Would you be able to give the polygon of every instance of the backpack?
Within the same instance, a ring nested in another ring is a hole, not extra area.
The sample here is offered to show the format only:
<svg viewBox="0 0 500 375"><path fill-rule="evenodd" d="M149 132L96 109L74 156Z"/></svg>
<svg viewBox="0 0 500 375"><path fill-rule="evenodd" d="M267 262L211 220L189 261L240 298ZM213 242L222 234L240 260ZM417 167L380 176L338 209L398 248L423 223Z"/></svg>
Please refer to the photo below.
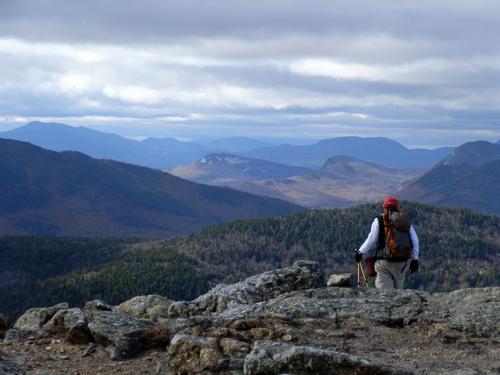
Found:
<svg viewBox="0 0 500 375"><path fill-rule="evenodd" d="M411 258L413 246L410 234L410 230L412 223L410 215L404 211L390 211L387 216L381 215L377 217L379 224L379 229L378 250L384 250L382 257L390 261L405 261Z"/></svg>

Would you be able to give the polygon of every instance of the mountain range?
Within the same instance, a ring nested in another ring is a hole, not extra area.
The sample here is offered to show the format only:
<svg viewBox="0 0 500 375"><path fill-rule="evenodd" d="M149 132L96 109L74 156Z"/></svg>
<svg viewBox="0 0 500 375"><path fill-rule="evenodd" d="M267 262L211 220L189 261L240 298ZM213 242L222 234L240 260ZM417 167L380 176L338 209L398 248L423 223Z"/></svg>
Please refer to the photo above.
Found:
<svg viewBox="0 0 500 375"><path fill-rule="evenodd" d="M371 138L345 137L328 139L306 146L284 145L271 145L261 141L243 137L223 138L204 144L189 142L181 142L174 138L150 138L140 141L125 138L115 134L104 133L84 127L74 127L63 124L32 122L19 128L0 133L0 138L14 139L29 142L44 148L56 151L79 151L96 158L111 159L159 169L171 168L179 165L194 163L207 154L224 152L246 157L266 160L283 164L319 169L331 156L343 155L382 165L389 168L415 168L428 167L450 154L452 149L447 147L434 150L416 149L411 150L392 140L385 138Z"/></svg>
<svg viewBox="0 0 500 375"><path fill-rule="evenodd" d="M125 138L115 134L105 133L84 127L76 127L55 123L32 122L22 127L0 133L0 138L13 139L30 143L54 151L78 151L99 159L110 159L159 169L183 163L188 163L199 158L209 152L208 148L196 143L178 141L174 138L150 138L140 141Z"/></svg>
<svg viewBox="0 0 500 375"><path fill-rule="evenodd" d="M484 141L469 142L457 148L452 154L426 173L401 189L396 195L403 199L454 207L465 207L479 211L492 213L500 215L500 145Z"/></svg>
<svg viewBox="0 0 500 375"><path fill-rule="evenodd" d="M242 153L243 156L251 157L281 163L312 168L320 168L330 157L340 155L349 156L357 159L374 163L390 168L408 169L413 168L420 168L432 165L446 157L454 150L450 147L444 147L433 150L421 149L409 149L397 142L387 138L340 137L331 139L325 139L311 145L303 145L299 146L285 145L263 147Z"/></svg>
<svg viewBox="0 0 500 375"><path fill-rule="evenodd" d="M211 154L201 159L198 163L181 166L169 170L172 174L193 181L212 185L227 186L256 194L282 199L308 208L349 206L363 202L370 202L382 199L386 195L395 191L401 186L402 182L416 177L422 171L414 170L402 170L392 169L346 156L336 156L329 158L319 170L313 170L302 167L295 167L263 160L242 157L229 154Z"/></svg>
<svg viewBox="0 0 500 375"><path fill-rule="evenodd" d="M97 160L78 152L53 152L24 142L0 139L0 235L13 234L39 234L93 236L164 237L182 233L188 233L203 226L239 218L282 215L301 208L290 203L224 188L195 184L162 171L109 160Z"/></svg>
<svg viewBox="0 0 500 375"><path fill-rule="evenodd" d="M457 148L440 148L435 150L409 149L396 142L386 138L370 138L346 137L323 140L311 145L302 146L282 145L274 146L248 138L225 138L206 144L179 141L173 138L149 138L138 141L81 127L34 122L8 132L0 133L0 136L25 140L55 150L73 150L87 153L93 157L121 161L161 169L177 167L174 173L183 177L208 184L228 186L249 192L287 200L308 207L344 206L377 199L386 194L396 191L401 198L457 207L468 207L486 212L499 213L496 197L499 193L497 158L499 143L481 142L472 142ZM234 152L216 150L212 147L233 147ZM215 163L214 150L220 161ZM426 174L423 173L435 164L434 168ZM204 164L196 161L207 160Z"/></svg>

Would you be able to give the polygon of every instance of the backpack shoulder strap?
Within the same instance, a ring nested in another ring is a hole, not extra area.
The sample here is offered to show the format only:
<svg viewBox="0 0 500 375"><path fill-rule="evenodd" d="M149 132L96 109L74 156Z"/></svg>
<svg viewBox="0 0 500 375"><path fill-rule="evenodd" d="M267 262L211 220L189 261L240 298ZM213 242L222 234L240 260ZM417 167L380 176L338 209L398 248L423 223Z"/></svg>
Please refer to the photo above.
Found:
<svg viewBox="0 0 500 375"><path fill-rule="evenodd" d="M378 215L376 218L378 222L379 226L379 232L377 250L379 250L385 248L385 235L384 224L383 215Z"/></svg>

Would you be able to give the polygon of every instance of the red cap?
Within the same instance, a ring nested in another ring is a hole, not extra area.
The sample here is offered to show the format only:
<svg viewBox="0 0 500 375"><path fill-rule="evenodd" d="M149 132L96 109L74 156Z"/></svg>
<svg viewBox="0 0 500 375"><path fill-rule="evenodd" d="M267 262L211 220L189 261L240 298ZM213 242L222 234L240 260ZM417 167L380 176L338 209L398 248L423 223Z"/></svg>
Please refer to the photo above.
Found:
<svg viewBox="0 0 500 375"><path fill-rule="evenodd" d="M396 209L399 207L399 203L396 198L395 198L391 196L387 196L384 201L383 204L384 208L391 209Z"/></svg>

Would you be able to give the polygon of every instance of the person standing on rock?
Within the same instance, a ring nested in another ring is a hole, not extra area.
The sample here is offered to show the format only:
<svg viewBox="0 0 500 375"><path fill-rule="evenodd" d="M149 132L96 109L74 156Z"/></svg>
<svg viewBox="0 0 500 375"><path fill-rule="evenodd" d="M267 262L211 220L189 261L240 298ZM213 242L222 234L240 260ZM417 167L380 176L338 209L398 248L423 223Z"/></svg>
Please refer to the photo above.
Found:
<svg viewBox="0 0 500 375"><path fill-rule="evenodd" d="M366 257L366 263L369 276L376 276L375 285L377 289L403 289L405 277L408 268L412 274L418 270L419 244L418 237L412 225L410 216L405 212L399 210L399 203L393 196L388 196L383 202L384 213L376 217L372 223L371 230L367 238L361 247L356 251L355 259L358 264L364 254Z"/></svg>

